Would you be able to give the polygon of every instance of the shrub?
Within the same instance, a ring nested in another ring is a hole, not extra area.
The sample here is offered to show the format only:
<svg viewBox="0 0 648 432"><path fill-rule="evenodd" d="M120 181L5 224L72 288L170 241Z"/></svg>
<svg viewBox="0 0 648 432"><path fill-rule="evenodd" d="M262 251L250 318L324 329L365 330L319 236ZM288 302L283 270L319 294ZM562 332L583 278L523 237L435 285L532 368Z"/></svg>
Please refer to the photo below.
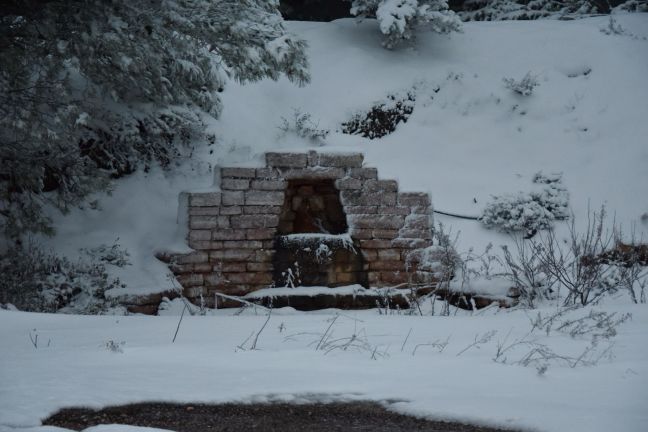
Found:
<svg viewBox="0 0 648 432"><path fill-rule="evenodd" d="M415 96L411 91L404 94L389 94L385 101L375 103L368 112L360 113L356 113L349 121L342 124L342 132L346 134L356 134L371 139L380 138L394 132L398 124L402 122L405 123L414 110Z"/></svg>
<svg viewBox="0 0 648 432"><path fill-rule="evenodd" d="M117 244L110 246L104 245L91 249L83 250L84 256L75 263L67 258L51 253L46 253L35 244L30 243L24 247L16 246L0 257L0 272L3 276L0 280L0 303L9 303L21 310L41 312L55 312L61 310L80 313L99 313L114 305L103 296L106 290L123 286L118 279L111 278L107 271L107 264L120 267L128 264L128 253Z"/></svg>
<svg viewBox="0 0 648 432"><path fill-rule="evenodd" d="M510 78L503 78L506 87L514 92L523 96L529 96L533 93L533 89L539 85L537 78L529 72L519 81Z"/></svg>
<svg viewBox="0 0 648 432"><path fill-rule="evenodd" d="M281 118L281 124L279 127L283 134L291 133L299 137L319 142L324 141L330 132L328 129L319 129L319 123L313 122L311 114L303 112L298 109L293 109L293 114L292 118L288 119L284 117Z"/></svg>
<svg viewBox="0 0 648 432"><path fill-rule="evenodd" d="M563 220L569 218L568 207L568 193L562 184L562 174L546 175L538 172L533 179L533 183L541 186L541 190L528 193L522 193L494 196L491 202L486 205L480 217L481 222L488 228L496 228L504 232L525 232L528 237L532 237L538 230L550 228L555 220Z"/></svg>

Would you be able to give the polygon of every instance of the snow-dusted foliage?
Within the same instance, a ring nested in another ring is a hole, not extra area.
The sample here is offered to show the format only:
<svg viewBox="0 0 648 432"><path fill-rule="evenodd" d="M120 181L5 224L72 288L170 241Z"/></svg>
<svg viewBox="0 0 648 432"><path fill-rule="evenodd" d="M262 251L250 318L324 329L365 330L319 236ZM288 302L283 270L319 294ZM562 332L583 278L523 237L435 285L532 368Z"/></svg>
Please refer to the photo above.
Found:
<svg viewBox="0 0 648 432"><path fill-rule="evenodd" d="M398 124L402 122L406 122L413 111L416 97L413 91L402 92L389 94L385 100L374 103L368 111L355 113L350 120L342 124L342 132L348 134L358 134L370 139L380 138L394 132Z"/></svg>
<svg viewBox="0 0 648 432"><path fill-rule="evenodd" d="M463 21L519 20L530 20L544 18L556 18L577 15L581 15L594 14L602 11L596 6L598 2L587 0L563 0L559 1L549 0L534 0L530 1L520 0L468 0L463 2L462 10L457 13ZM608 2L599 2L606 5Z"/></svg>
<svg viewBox="0 0 648 432"><path fill-rule="evenodd" d="M0 303L12 304L21 310L48 312L53 312L61 310L74 313L100 313L113 304L104 297L105 290L121 287L120 281L109 276L107 266L122 267L129 264L129 254L117 244L111 246L103 245L96 248L82 250L82 257L76 262L52 253L45 252L35 244L30 243L23 247L17 246L0 255Z"/></svg>
<svg viewBox="0 0 648 432"><path fill-rule="evenodd" d="M523 20L529 20L547 18L572 18L597 14L606 14L616 10L621 10L642 12L648 10L648 0L613 0L609 1L603 0L481 0L467 0L456 2L453 8L463 21Z"/></svg>
<svg viewBox="0 0 648 432"><path fill-rule="evenodd" d="M529 96L533 93L533 89L539 85L538 78L529 72L520 80L516 80L512 78L503 78L506 87L511 90L523 96Z"/></svg>
<svg viewBox="0 0 648 432"><path fill-rule="evenodd" d="M403 40L413 39L415 29L419 27L425 27L437 33L448 33L454 31L460 31L461 27L460 19L448 7L447 0L352 0L351 14L358 17L376 17L381 31L385 36L383 44L386 48L392 48Z"/></svg>
<svg viewBox="0 0 648 432"><path fill-rule="evenodd" d="M563 220L569 217L568 207L569 203L569 195L562 183L562 174L547 175L538 172L533 179L533 183L542 186L537 190L527 193L520 192L515 194L508 194L494 197L485 207L480 218L485 227L496 228L504 232L525 231L527 236L533 236L538 230L549 228L555 220Z"/></svg>
<svg viewBox="0 0 648 432"><path fill-rule="evenodd" d="M6 234L14 236L26 231L47 231L50 223L40 210L46 202L64 210L78 202L89 193L106 186L108 177L122 175L155 163L165 166L181 155L193 138L203 134L202 116L217 116L222 108L218 94L223 89L227 77L242 82L285 76L301 85L309 80L304 42L286 32L275 1L253 0L157 0L146 2L88 0L18 1L4 2L0 25L0 133L0 223Z"/></svg>
<svg viewBox="0 0 648 432"><path fill-rule="evenodd" d="M293 109L293 114L291 118L282 117L279 128L283 134L291 133L299 137L323 144L323 142L331 131L324 128L320 128L318 122L313 122L311 113L303 112L299 109Z"/></svg>

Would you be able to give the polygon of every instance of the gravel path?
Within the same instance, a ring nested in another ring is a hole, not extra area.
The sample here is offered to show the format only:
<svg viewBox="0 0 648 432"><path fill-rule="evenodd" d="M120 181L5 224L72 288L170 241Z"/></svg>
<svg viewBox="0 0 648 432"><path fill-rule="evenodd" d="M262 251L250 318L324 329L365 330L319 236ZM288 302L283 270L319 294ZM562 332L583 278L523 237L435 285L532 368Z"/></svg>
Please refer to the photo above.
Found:
<svg viewBox="0 0 648 432"><path fill-rule="evenodd" d="M44 425L56 426L77 430L100 424L124 424L168 429L180 432L224 431L233 432L254 430L259 431L304 432L355 431L387 432L406 431L451 432L503 432L503 430L465 424L426 420L390 412L380 405L372 402L354 402L348 403L310 404L299 405L282 403L260 404L227 404L215 405L193 404L145 403L111 407L100 410L81 408L71 408L62 410L43 421Z"/></svg>

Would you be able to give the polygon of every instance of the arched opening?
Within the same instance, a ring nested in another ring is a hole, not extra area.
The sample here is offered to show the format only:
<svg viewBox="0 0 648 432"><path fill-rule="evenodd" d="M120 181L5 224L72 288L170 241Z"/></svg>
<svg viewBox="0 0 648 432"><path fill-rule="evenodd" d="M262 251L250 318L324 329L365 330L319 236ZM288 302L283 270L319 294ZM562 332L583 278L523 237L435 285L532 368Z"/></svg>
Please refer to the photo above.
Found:
<svg viewBox="0 0 648 432"><path fill-rule="evenodd" d="M349 237L347 221L338 191L333 180L296 179L288 181L284 203L281 211L277 236L275 240L274 271L274 286L321 286L334 287L357 284L367 287L367 274L364 261L358 245Z"/></svg>

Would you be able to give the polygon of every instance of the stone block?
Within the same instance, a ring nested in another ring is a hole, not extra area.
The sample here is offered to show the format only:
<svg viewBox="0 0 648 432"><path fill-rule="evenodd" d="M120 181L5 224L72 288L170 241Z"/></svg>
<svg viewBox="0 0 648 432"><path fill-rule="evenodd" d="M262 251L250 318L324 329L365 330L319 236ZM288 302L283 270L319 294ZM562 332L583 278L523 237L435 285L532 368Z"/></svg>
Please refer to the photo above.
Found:
<svg viewBox="0 0 648 432"><path fill-rule="evenodd" d="M394 229L379 229L377 230L373 230L372 233L372 237L375 239L389 239L389 240L397 238L399 234L399 231Z"/></svg>
<svg viewBox="0 0 648 432"><path fill-rule="evenodd" d="M223 249L225 250L214 251L210 251L209 256L210 262L214 263L229 261L245 261L252 260L254 257L256 252L254 250L244 249Z"/></svg>
<svg viewBox="0 0 648 432"><path fill-rule="evenodd" d="M256 168L227 167L222 167L221 170L221 178L225 179L228 177L233 178L237 178L248 179L256 177Z"/></svg>
<svg viewBox="0 0 648 432"><path fill-rule="evenodd" d="M174 260L177 264L191 264L208 263L208 254L203 252L195 252L189 254L177 256Z"/></svg>
<svg viewBox="0 0 648 432"><path fill-rule="evenodd" d="M363 166L364 157L362 153L318 153L318 161L317 165L324 167L355 168L359 168Z"/></svg>
<svg viewBox="0 0 648 432"><path fill-rule="evenodd" d="M241 284L272 284L272 274L268 273L250 272L252 273L234 273L227 275L228 280L232 283Z"/></svg>
<svg viewBox="0 0 648 432"><path fill-rule="evenodd" d="M220 208L220 214L223 215L240 215L242 212L242 207L240 206L224 206Z"/></svg>
<svg viewBox="0 0 648 432"><path fill-rule="evenodd" d="M212 216L219 215L221 207L217 206L212 206L214 207L190 207L189 210L189 216Z"/></svg>
<svg viewBox="0 0 648 432"><path fill-rule="evenodd" d="M196 273L192 273L194 274L180 275L176 276L176 280L184 287L190 287L199 286L203 285L204 280L202 274Z"/></svg>
<svg viewBox="0 0 648 432"><path fill-rule="evenodd" d="M226 249L230 248L253 249L261 249L263 246L262 242L257 240L246 240L242 241L239 240L235 241L224 241L223 244Z"/></svg>
<svg viewBox="0 0 648 432"><path fill-rule="evenodd" d="M430 201L428 193L416 192L408 192L404 193L398 193L398 204L400 205L413 207L414 206L430 206Z"/></svg>
<svg viewBox="0 0 648 432"><path fill-rule="evenodd" d="M196 250L210 250L211 248L211 243L210 241L198 240L189 240L188 243L189 247Z"/></svg>
<svg viewBox="0 0 648 432"><path fill-rule="evenodd" d="M207 192L205 193L191 193L189 197L189 203L190 207L210 207L219 206L221 203L221 192Z"/></svg>
<svg viewBox="0 0 648 432"><path fill-rule="evenodd" d="M401 259L401 253L399 249L385 249L383 250L378 250L378 256L380 260L391 261L400 261Z"/></svg>
<svg viewBox="0 0 648 432"><path fill-rule="evenodd" d="M378 211L379 207L375 206L346 206L344 209L346 214L348 215L355 214L376 214Z"/></svg>
<svg viewBox="0 0 648 432"><path fill-rule="evenodd" d="M229 228L230 224L229 217L227 216L191 216L189 225L192 230L200 230L220 228Z"/></svg>
<svg viewBox="0 0 648 432"><path fill-rule="evenodd" d="M246 239L251 240L268 240L273 239L277 229L269 228L257 228L255 229L250 229L246 230Z"/></svg>
<svg viewBox="0 0 648 432"><path fill-rule="evenodd" d="M274 257L275 251L273 250L257 250L254 258L254 262L271 262L273 257Z"/></svg>
<svg viewBox="0 0 648 432"><path fill-rule="evenodd" d="M221 190L248 190L250 187L250 180L246 179L242 179L224 178L221 182Z"/></svg>
<svg viewBox="0 0 648 432"><path fill-rule="evenodd" d="M362 188L362 181L355 178L348 177L336 180L335 185L338 190L356 190Z"/></svg>
<svg viewBox="0 0 648 432"><path fill-rule="evenodd" d="M257 190L284 190L287 185L285 181L281 180L254 180L251 184L251 188Z"/></svg>
<svg viewBox="0 0 648 432"><path fill-rule="evenodd" d="M412 230L429 230L431 225L428 215L422 214L419 215L413 214L406 217L405 222L404 228Z"/></svg>
<svg viewBox="0 0 648 432"><path fill-rule="evenodd" d="M241 229L225 229L223 230L216 230L212 231L211 235L212 240L246 240L246 231Z"/></svg>
<svg viewBox="0 0 648 432"><path fill-rule="evenodd" d="M368 272L367 275L368 281L370 285L375 286L379 286L380 282L380 272Z"/></svg>
<svg viewBox="0 0 648 432"><path fill-rule="evenodd" d="M369 167L363 168L353 168L349 170L349 175L354 178L365 179L377 179L378 177L377 168Z"/></svg>
<svg viewBox="0 0 648 432"><path fill-rule="evenodd" d="M415 206L411 207L411 213L414 214L420 214L431 215L432 211L430 206Z"/></svg>
<svg viewBox="0 0 648 432"><path fill-rule="evenodd" d="M403 206L382 206L377 208L376 213L381 214L404 215L409 215L411 212L411 208Z"/></svg>
<svg viewBox="0 0 648 432"><path fill-rule="evenodd" d="M360 251L363 257L366 261L374 261L378 259L378 250L374 249L363 249Z"/></svg>
<svg viewBox="0 0 648 432"><path fill-rule="evenodd" d="M305 153L283 153L269 152L265 154L266 158L266 166L271 167L303 168L307 167L308 155Z"/></svg>
<svg viewBox="0 0 648 432"><path fill-rule="evenodd" d="M392 241L388 240L360 240L360 246L363 250L364 248L368 249L384 249L392 247Z"/></svg>
<svg viewBox="0 0 648 432"><path fill-rule="evenodd" d="M270 228L277 227L279 222L279 215L243 215L239 216L231 216L231 224L233 228Z"/></svg>
<svg viewBox="0 0 648 432"><path fill-rule="evenodd" d="M221 274L217 272L218 273L212 273L204 276L204 284L207 286L218 286L219 284L223 284L226 280L226 278ZM204 297L205 293L203 293Z"/></svg>
<svg viewBox="0 0 648 432"><path fill-rule="evenodd" d="M392 246L395 247L407 249L415 249L428 247L432 244L431 240L427 239L414 239L398 238L391 241Z"/></svg>
<svg viewBox="0 0 648 432"><path fill-rule="evenodd" d="M348 215L349 225L353 227L353 228L366 229L398 229L402 227L404 222L404 217L399 215Z"/></svg>
<svg viewBox="0 0 648 432"><path fill-rule="evenodd" d="M263 262L250 262L252 263L247 263L247 271L256 272L272 272L274 268L272 264L273 263Z"/></svg>
<svg viewBox="0 0 648 432"><path fill-rule="evenodd" d="M393 271L404 270L405 264L401 261L392 261L382 260L378 259L380 260L374 261L369 263L369 269L373 271L388 271L386 270Z"/></svg>
<svg viewBox="0 0 648 432"><path fill-rule="evenodd" d="M275 168L257 168L256 171L256 178L259 179L278 179L280 175L279 170Z"/></svg>
<svg viewBox="0 0 648 432"><path fill-rule="evenodd" d="M222 203L224 206L228 206L243 205L245 202L245 196L243 191L226 191L222 193Z"/></svg>
<svg viewBox="0 0 648 432"><path fill-rule="evenodd" d="M380 273L380 278L383 285L391 285L404 284L408 283L409 279L408 273L402 271L400 272L389 271Z"/></svg>
<svg viewBox="0 0 648 432"><path fill-rule="evenodd" d="M340 192L342 204L346 206L396 206L396 198L397 194L393 192L385 193L367 193L360 190L344 190Z"/></svg>
<svg viewBox="0 0 648 432"><path fill-rule="evenodd" d="M330 179L336 179L344 177L346 174L344 168L328 167L313 167L315 168L303 169L288 169L282 170L281 174L286 180L299 179L317 180Z"/></svg>
<svg viewBox="0 0 648 432"><path fill-rule="evenodd" d="M189 235L189 240L207 241L211 240L211 231L207 230L190 230Z"/></svg>
<svg viewBox="0 0 648 432"><path fill-rule="evenodd" d="M245 262L224 262L219 266L214 266L219 269L217 270L224 273L231 272L245 272L247 271L246 264ZM207 280L206 283L207 285Z"/></svg>
<svg viewBox="0 0 648 432"><path fill-rule="evenodd" d="M281 213L281 206L244 206L243 209L243 213L249 215L264 214L273 215L277 215Z"/></svg>
<svg viewBox="0 0 648 432"><path fill-rule="evenodd" d="M270 205L268 206L282 205L284 200L284 195L285 195L283 191L257 191L253 190L245 192L245 204L248 205Z"/></svg>
<svg viewBox="0 0 648 432"><path fill-rule="evenodd" d="M407 229L401 229L399 232L399 237L407 239L410 238L419 239L423 239L427 240L432 238L432 234L429 230Z"/></svg>
<svg viewBox="0 0 648 432"><path fill-rule="evenodd" d="M353 228L350 230L350 234L353 239L372 239L373 235L372 230L368 229L365 229Z"/></svg>
<svg viewBox="0 0 648 432"><path fill-rule="evenodd" d="M363 190L371 193L380 192L378 193L389 192L398 192L398 183L394 180L381 180L369 179L364 182L363 186Z"/></svg>

